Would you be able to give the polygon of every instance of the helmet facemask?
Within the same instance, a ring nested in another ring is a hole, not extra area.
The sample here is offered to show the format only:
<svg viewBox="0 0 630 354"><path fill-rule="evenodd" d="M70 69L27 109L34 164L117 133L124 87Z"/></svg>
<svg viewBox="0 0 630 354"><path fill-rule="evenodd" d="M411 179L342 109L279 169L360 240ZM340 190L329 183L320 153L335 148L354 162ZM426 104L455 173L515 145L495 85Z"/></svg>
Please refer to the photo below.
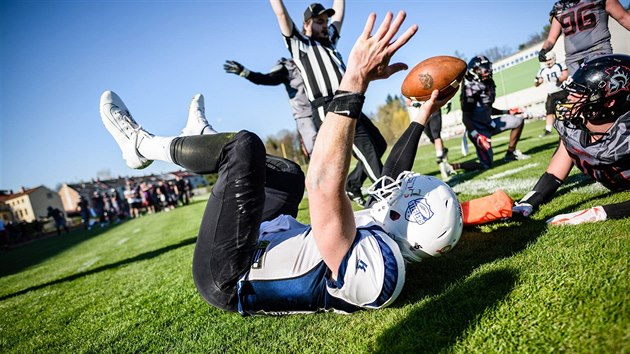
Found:
<svg viewBox="0 0 630 354"><path fill-rule="evenodd" d="M483 81L487 80L492 79L492 70L493 72L492 63L486 57L482 56L475 57L468 63L467 78L470 81Z"/></svg>
<svg viewBox="0 0 630 354"><path fill-rule="evenodd" d="M390 177L385 176L378 180L368 189L368 194L378 201L370 207L370 215L383 226L384 230L396 241L405 259L409 262L417 262L424 258L436 257L449 251L458 242L463 226L460 205L453 191L442 181L430 176L425 176L411 172L402 172L395 181Z"/></svg>
<svg viewBox="0 0 630 354"><path fill-rule="evenodd" d="M601 115L603 104L603 98L601 94L598 94L584 85L577 83L570 78L562 84L562 88L569 93L570 97L580 97L578 98L568 98L558 103L555 110L556 119L572 125L579 129L586 130L586 121L598 121Z"/></svg>

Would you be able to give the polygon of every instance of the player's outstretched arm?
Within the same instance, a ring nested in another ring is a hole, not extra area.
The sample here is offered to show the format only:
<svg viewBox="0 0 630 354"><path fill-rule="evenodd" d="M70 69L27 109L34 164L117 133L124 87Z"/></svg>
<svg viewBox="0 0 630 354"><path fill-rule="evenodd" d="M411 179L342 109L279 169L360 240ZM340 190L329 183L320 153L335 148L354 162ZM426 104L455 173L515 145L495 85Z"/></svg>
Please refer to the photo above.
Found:
<svg viewBox="0 0 630 354"><path fill-rule="evenodd" d="M520 201L516 203L512 210L513 214L521 215L527 217L531 215L540 204L550 201L557 190L568 175L573 165L573 162L565 148L561 140L560 143L550 162L546 171L540 178L532 190L523 197Z"/></svg>
<svg viewBox="0 0 630 354"><path fill-rule="evenodd" d="M406 16L404 12L400 12L394 20L391 13L387 14L377 31L372 35L376 18L376 14L370 14L363 32L357 40L349 56L347 70L340 84L339 91L331 103L331 109L319 131L306 178L312 229L319 250L323 259L335 277L342 260L352 245L356 232L356 226L350 201L345 194L345 183L351 157L354 129L362 107L365 92L371 81L386 78L399 71L407 68L406 64L398 63L390 65L389 62L394 53L408 41L417 32L417 26L413 25L398 38L394 39Z"/></svg>
<svg viewBox="0 0 630 354"><path fill-rule="evenodd" d="M620 4L618 0L607 0L606 3L606 10L608 14L612 17L621 25L626 29L630 31L630 13Z"/></svg>
<svg viewBox="0 0 630 354"><path fill-rule="evenodd" d="M293 22L286 8L281 0L270 0L271 6L277 18L280 29L282 34L286 37L290 37L292 33L293 29Z"/></svg>

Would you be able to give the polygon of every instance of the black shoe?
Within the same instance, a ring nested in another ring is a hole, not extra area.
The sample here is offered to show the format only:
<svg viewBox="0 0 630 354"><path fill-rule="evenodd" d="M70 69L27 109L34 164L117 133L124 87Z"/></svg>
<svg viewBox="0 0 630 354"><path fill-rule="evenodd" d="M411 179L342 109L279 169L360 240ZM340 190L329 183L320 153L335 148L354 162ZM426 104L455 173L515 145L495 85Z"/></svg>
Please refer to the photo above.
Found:
<svg viewBox="0 0 630 354"><path fill-rule="evenodd" d="M360 206L364 208L366 207L366 202L361 193L362 192L354 192L346 191L346 193L350 200L356 203Z"/></svg>
<svg viewBox="0 0 630 354"><path fill-rule="evenodd" d="M548 136L552 134L552 132L547 130L545 130L543 134L539 135L539 138L543 138Z"/></svg>

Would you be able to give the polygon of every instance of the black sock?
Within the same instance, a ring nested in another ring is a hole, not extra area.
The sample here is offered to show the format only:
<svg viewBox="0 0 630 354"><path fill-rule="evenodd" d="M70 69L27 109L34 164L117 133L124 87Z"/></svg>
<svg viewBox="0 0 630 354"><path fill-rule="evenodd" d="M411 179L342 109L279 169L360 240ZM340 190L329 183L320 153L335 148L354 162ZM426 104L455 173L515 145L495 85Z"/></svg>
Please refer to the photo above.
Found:
<svg viewBox="0 0 630 354"><path fill-rule="evenodd" d="M607 215L607 219L622 219L630 216L630 201L623 202L614 204L604 205L603 208Z"/></svg>

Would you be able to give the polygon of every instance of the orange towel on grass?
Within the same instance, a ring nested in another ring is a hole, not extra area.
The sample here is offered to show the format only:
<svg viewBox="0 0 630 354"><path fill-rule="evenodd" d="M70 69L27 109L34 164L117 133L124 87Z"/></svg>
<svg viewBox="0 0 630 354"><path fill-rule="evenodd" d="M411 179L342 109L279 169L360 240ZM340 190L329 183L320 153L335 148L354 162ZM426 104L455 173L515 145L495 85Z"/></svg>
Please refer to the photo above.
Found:
<svg viewBox="0 0 630 354"><path fill-rule="evenodd" d="M483 224L497 220L509 218L512 216L512 210L513 200L502 190L500 189L491 195L471 200L461 203L464 225L467 226Z"/></svg>

